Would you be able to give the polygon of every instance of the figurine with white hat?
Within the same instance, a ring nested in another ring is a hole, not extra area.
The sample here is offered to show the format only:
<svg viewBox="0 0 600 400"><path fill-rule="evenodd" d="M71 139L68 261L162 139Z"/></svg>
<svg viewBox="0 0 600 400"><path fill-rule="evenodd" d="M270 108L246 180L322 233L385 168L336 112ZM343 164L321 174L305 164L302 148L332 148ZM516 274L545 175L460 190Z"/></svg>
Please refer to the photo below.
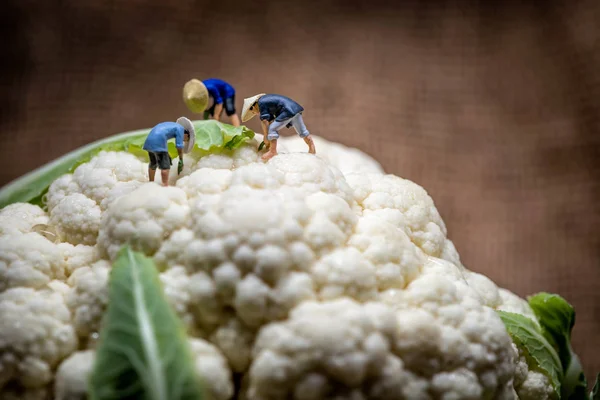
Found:
<svg viewBox="0 0 600 400"><path fill-rule="evenodd" d="M183 161L183 154L188 153L193 149L195 142L195 130L191 121L185 117L181 117L175 122L163 122L156 125L149 133L142 148L148 152L150 161L148 170L149 176L149 180L153 183L157 166L161 171L161 176L163 185L168 187L168 178L170 169L172 164L172 160L168 152L168 140L174 138L179 158L178 167L178 175L182 172L184 164Z"/></svg>
<svg viewBox="0 0 600 400"><path fill-rule="evenodd" d="M303 121L302 115L304 108L299 104L290 98L276 94L258 94L244 100L242 112L242 122L246 122L256 115L260 116L264 138L264 142L268 150L261 158L266 161L277 154L277 140L279 137L279 131L285 127L289 128L293 127L299 136L304 139L309 148L309 153L315 154L315 147L312 138Z"/></svg>
<svg viewBox="0 0 600 400"><path fill-rule="evenodd" d="M204 119L208 119L210 115L215 121L220 121L221 115L224 109L233 126L240 126L240 120L236 112L235 105L235 90L231 84L221 79L212 78L201 81L197 79L192 79L184 85L183 94L184 101L189 110L195 113L204 113ZM213 105L207 109L211 97L213 101Z"/></svg>

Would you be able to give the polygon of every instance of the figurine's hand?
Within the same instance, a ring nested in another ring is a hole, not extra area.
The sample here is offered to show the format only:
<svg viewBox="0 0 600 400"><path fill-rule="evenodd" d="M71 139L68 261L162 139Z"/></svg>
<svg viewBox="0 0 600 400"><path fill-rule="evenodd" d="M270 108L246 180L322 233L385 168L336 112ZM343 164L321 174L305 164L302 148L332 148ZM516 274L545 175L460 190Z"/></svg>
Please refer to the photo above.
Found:
<svg viewBox="0 0 600 400"><path fill-rule="evenodd" d="M180 159L178 163L178 175L181 174L182 170L183 170L184 164L182 159Z"/></svg>

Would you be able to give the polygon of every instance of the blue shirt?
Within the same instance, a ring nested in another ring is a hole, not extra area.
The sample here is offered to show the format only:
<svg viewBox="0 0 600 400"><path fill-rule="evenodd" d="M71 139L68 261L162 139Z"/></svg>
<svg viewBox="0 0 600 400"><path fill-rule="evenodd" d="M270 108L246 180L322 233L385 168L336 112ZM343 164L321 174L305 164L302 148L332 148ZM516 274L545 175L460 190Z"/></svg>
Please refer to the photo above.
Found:
<svg viewBox="0 0 600 400"><path fill-rule="evenodd" d="M259 98L258 103L260 114L260 119L270 121L274 119L278 122L284 121L293 117L304 110L301 105L289 98L281 95L273 94L266 94Z"/></svg>
<svg viewBox="0 0 600 400"><path fill-rule="evenodd" d="M152 152L164 152L168 151L167 140L172 138L176 138L176 146L178 149L183 148L184 144L183 140L185 130L183 126L174 122L163 122L155 126L150 132L147 137L143 147L144 150Z"/></svg>
<svg viewBox="0 0 600 400"><path fill-rule="evenodd" d="M235 94L235 89L228 83L222 80L218 79L214 79L210 78L202 81L206 87L210 97L214 98L214 104L222 104L225 99L233 97Z"/></svg>

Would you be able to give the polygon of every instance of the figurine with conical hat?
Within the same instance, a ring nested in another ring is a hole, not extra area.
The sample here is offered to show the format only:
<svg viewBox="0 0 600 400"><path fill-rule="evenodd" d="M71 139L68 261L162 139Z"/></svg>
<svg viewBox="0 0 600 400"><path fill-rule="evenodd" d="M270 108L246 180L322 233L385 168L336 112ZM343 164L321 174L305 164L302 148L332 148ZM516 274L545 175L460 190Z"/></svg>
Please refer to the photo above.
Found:
<svg viewBox="0 0 600 400"><path fill-rule="evenodd" d="M212 78L201 81L197 79L193 79L185 83L183 93L184 101L190 111L197 113L204 113L204 119L211 117L219 122L223 111L225 109L226 115L230 117L232 125L236 126L240 126L240 119L236 113L235 104L235 90L231 84L221 79ZM207 109L210 99L214 101L211 107Z"/></svg>
<svg viewBox="0 0 600 400"><path fill-rule="evenodd" d="M288 97L276 94L259 94L244 100L242 112L242 122L246 122L256 115L260 116L261 123L264 136L264 142L267 148L267 152L261 158L266 161L277 154L277 140L279 137L279 131L285 127L289 128L293 127L299 136L304 139L309 148L309 153L315 154L315 147L311 136L304 123L302 115L304 108L299 104Z"/></svg>
<svg viewBox="0 0 600 400"><path fill-rule="evenodd" d="M168 152L168 140L175 137L175 145L179 156L178 167L178 175L182 172L184 165L183 158L183 154L189 152L193 149L195 142L195 129L191 121L185 117L181 117L175 122L168 121L157 124L149 133L142 148L148 152L150 161L148 169L149 179L153 183L157 166L161 171L161 178L164 186L168 186L168 176L172 164L172 160Z"/></svg>

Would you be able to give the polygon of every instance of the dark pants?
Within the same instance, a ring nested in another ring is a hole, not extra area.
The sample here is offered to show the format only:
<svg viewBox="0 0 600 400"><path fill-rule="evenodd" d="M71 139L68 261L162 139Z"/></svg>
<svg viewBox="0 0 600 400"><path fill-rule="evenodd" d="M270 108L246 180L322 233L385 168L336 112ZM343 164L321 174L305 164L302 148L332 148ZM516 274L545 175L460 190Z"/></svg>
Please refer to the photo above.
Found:
<svg viewBox="0 0 600 400"><path fill-rule="evenodd" d="M153 170L157 170L157 166L162 170L166 170L171 168L172 162L171 158L168 152L152 152L148 152L150 160L149 168Z"/></svg>
<svg viewBox="0 0 600 400"><path fill-rule="evenodd" d="M225 110L227 116L230 116L236 113L235 106L235 94L234 96L224 99L224 103L223 107ZM216 104L215 102L210 108L205 111L204 115L204 119L208 119L209 115L214 117L214 113Z"/></svg>

